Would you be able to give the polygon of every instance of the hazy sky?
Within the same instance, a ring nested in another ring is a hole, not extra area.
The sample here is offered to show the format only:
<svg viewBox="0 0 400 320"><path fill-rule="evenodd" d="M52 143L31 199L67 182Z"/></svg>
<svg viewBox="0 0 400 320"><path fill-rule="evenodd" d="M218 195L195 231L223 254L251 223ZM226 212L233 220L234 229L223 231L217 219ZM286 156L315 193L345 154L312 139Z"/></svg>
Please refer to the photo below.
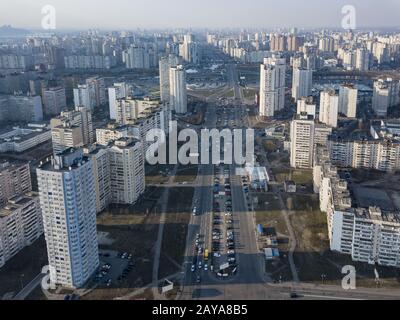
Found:
<svg viewBox="0 0 400 320"><path fill-rule="evenodd" d="M394 26L400 25L400 0L0 0L0 25L11 24L16 27L40 29L42 16L41 9L43 5L50 4L56 8L57 20L57 29L86 29L90 28L111 29L155 28L174 27L210 27L289 27L293 26L302 27L340 27L342 17L341 10L342 6L350 4L355 6L357 11L357 27L371 26L375 27Z"/></svg>

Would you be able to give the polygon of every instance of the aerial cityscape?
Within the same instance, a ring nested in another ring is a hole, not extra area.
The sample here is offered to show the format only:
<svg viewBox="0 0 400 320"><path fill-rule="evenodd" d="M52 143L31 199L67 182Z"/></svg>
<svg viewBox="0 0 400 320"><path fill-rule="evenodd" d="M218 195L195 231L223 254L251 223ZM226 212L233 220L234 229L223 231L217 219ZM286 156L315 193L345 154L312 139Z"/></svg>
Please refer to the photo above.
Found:
<svg viewBox="0 0 400 320"><path fill-rule="evenodd" d="M169 314L182 317L196 310L164 308L161 302L183 306L191 301L280 300L400 300L400 34L398 1L305 1L283 0L279 3L265 0L235 1L147 1L45 1L7 0L0 3L0 86L0 300L105 300L156 301L153 315ZM249 311L244 303L197 311L209 315L244 315Z"/></svg>

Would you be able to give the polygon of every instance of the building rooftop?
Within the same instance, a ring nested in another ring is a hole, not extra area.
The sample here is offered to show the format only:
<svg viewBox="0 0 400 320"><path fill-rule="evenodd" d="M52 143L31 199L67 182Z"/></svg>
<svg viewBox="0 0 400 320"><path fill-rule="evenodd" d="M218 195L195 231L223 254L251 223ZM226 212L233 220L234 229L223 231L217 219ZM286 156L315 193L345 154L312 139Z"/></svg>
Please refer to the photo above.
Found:
<svg viewBox="0 0 400 320"><path fill-rule="evenodd" d="M24 195L22 195L16 196L10 199L7 204L6 204L1 208L0 209L0 219L6 217L10 215L16 210L27 203L31 202L34 198L38 197L38 193L31 192Z"/></svg>

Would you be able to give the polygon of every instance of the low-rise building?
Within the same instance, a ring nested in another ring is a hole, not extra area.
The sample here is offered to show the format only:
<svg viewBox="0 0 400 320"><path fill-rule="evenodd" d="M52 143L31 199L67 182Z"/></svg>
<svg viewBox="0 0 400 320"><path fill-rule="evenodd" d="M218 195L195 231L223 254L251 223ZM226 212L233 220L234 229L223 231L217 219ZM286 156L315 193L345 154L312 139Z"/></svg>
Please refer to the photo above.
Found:
<svg viewBox="0 0 400 320"><path fill-rule="evenodd" d="M29 123L27 127L14 127L9 130L7 129L0 133L0 152L12 152L21 153L51 139L51 131L44 125L29 125Z"/></svg>

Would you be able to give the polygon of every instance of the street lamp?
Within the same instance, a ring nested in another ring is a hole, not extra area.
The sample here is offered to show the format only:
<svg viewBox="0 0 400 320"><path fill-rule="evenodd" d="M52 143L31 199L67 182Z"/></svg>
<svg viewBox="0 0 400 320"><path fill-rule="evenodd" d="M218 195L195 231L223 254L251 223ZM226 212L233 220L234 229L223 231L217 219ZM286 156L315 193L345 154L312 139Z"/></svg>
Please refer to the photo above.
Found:
<svg viewBox="0 0 400 320"><path fill-rule="evenodd" d="M23 281L22 280L24 276L24 274L21 274L20 277L20 282L21 290L23 290Z"/></svg>

